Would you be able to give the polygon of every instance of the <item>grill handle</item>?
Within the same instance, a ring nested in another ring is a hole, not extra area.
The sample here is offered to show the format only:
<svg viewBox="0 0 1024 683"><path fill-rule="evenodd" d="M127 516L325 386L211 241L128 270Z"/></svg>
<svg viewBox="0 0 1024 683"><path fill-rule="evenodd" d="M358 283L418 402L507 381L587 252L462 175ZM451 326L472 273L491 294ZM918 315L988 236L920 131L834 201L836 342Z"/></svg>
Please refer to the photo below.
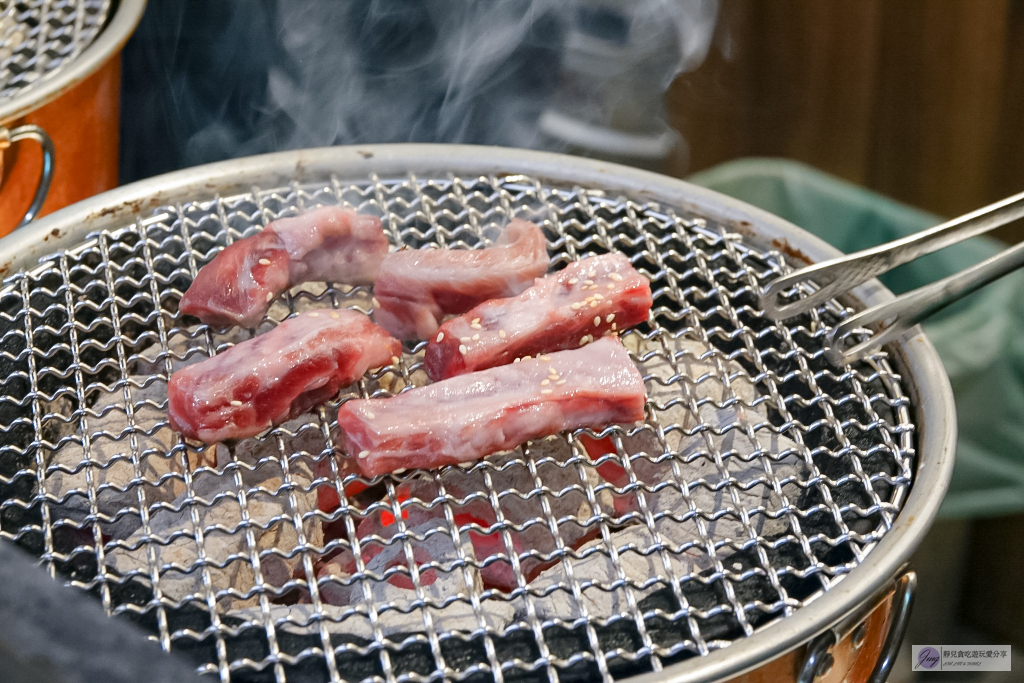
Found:
<svg viewBox="0 0 1024 683"><path fill-rule="evenodd" d="M885 683L892 669L904 638L916 592L917 577L915 572L907 571L897 579L892 598L889 627L882 645L880 655L870 675L864 683ZM796 683L812 683L819 678L827 675L835 662L830 651L840 642L840 637L834 629L829 629L814 639L808 647L806 656L798 674Z"/></svg>
<svg viewBox="0 0 1024 683"><path fill-rule="evenodd" d="M808 648L808 652L797 678L796 683L811 683L819 677L826 674L831 668L833 664L833 656L828 651L838 643L835 632L831 628L814 639Z"/></svg>
<svg viewBox="0 0 1024 683"><path fill-rule="evenodd" d="M895 591L892 600L892 614L889 629L882 647L882 653L866 683L885 683L893 667L908 626L911 612L916 595L917 578L915 572L909 570L898 579Z"/></svg>
<svg viewBox="0 0 1024 683"><path fill-rule="evenodd" d="M39 142L43 155L43 162L35 194L29 207L16 228L22 227L38 217L49 190L53 176L55 155L54 146L51 139L43 128L33 124L29 124L10 129L0 126L0 153L13 143L31 139ZM2 170L2 163L0 163L0 170Z"/></svg>

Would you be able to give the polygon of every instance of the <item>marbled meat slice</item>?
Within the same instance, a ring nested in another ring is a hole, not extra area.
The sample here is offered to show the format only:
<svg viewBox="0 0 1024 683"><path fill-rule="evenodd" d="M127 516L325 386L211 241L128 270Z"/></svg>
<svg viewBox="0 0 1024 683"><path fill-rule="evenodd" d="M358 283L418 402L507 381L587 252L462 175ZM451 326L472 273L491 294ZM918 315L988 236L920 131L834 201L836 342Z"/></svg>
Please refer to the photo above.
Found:
<svg viewBox="0 0 1024 683"><path fill-rule="evenodd" d="M336 395L340 388L353 382L371 368L386 365L401 353L401 345L365 315L354 311L323 309L305 313L284 322L270 332L240 343L224 352L174 373L168 384L168 415L171 426L187 437L210 443L255 435L273 425L279 424Z"/></svg>
<svg viewBox="0 0 1024 683"><path fill-rule="evenodd" d="M324 281L354 285L373 283L390 245L383 232L379 218L336 207L321 207L298 216L276 220L257 234L229 245L199 272L180 302L179 309L184 314L194 315L207 324L222 326L235 325L255 327L263 317L274 299L291 287L305 282Z"/></svg>
<svg viewBox="0 0 1024 683"><path fill-rule="evenodd" d="M545 274L549 264L546 240L540 228L532 223L515 218L506 227L504 232L493 247L482 249L407 249L391 253L384 260L373 291L380 304L374 313L376 322L400 339L427 339L433 336L445 315L463 313L485 300L516 295L531 285L534 279Z"/></svg>
<svg viewBox="0 0 1024 683"><path fill-rule="evenodd" d="M652 295L649 281L633 268L627 257L614 253L584 259L542 279L516 297L486 301L465 314L445 322L426 347L424 363L427 374L435 380L510 363L517 358L581 346L604 335L613 334L645 320L652 305Z"/></svg>
<svg viewBox="0 0 1024 683"><path fill-rule="evenodd" d="M606 338L576 350L561 352L461 376L410 390L392 398L350 400L342 405L337 418L346 450L367 477L406 468L431 468L474 460L499 451L515 448L528 440L582 427L601 428L610 424L643 420L646 396L643 378L617 338Z"/></svg>

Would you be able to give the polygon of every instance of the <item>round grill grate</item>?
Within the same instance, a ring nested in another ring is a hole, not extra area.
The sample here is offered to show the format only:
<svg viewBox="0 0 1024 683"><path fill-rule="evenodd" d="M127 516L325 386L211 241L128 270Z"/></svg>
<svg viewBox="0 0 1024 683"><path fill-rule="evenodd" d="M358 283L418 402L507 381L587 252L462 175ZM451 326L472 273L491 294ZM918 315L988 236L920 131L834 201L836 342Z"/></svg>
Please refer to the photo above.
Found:
<svg viewBox="0 0 1024 683"><path fill-rule="evenodd" d="M821 346L828 328L847 313L835 303L781 326L762 317L756 303L762 285L787 270L783 254L756 250L715 222L667 207L519 176L328 180L161 208L132 224L91 234L84 242L4 281L0 304L0 534L33 551L51 572L96 595L110 613L127 615L152 631L163 647L192 654L202 670L226 680L584 680L621 678L717 650L778 622L830 589L860 564L892 524L909 491L915 449L908 399L884 353L840 371L825 363ZM621 335L645 376L649 395L647 422L548 438L470 466L361 480L334 457L333 413L350 396L383 396L424 381L421 345L407 345L399 363L371 372L338 400L256 438L209 447L184 442L165 424L166 382L170 371L267 329L299 310L328 306L373 310L372 290L318 285L299 287L275 304L259 330L217 330L176 317L177 303L197 270L225 246L279 217L338 202L381 217L394 245L485 247L513 215L534 220L547 232L553 268L589 254L620 250L651 280L656 300L649 322Z"/></svg>
<svg viewBox="0 0 1024 683"><path fill-rule="evenodd" d="M0 102L29 91L36 84L55 75L81 53L99 34L106 22L111 6L110 0L14 0L5 3L0 18Z"/></svg>

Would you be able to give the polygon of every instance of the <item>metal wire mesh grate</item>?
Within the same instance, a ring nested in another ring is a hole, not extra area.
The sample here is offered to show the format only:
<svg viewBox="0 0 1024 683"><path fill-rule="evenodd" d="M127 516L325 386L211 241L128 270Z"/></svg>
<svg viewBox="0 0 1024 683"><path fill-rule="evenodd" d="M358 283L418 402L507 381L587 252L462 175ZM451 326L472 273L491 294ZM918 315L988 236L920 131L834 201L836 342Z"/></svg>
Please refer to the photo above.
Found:
<svg viewBox="0 0 1024 683"><path fill-rule="evenodd" d="M5 100L23 93L41 80L51 77L76 57L95 39L106 22L111 4L110 0L5 0L0 16L0 100Z"/></svg>
<svg viewBox="0 0 1024 683"><path fill-rule="evenodd" d="M194 655L201 670L227 680L607 680L654 670L719 649L777 622L830 589L857 566L890 527L909 490L914 452L908 400L883 354L838 372L823 360L822 339L845 311L833 303L784 326L761 317L755 293L786 269L782 253L757 251L724 226L668 207L522 177L410 178L329 179L163 208L122 228L95 233L77 247L46 257L36 269L7 278L0 296L0 534L37 553L47 569L97 596L109 612L136 619L164 646ZM651 280L656 302L648 322L620 335L645 375L649 396L646 422L552 437L469 466L362 479L335 456L334 413L349 396L385 396L424 382L421 345L407 345L400 362L371 372L334 402L255 438L208 447L182 440L166 426L166 380L173 370L268 329L296 311L328 306L373 311L372 290L316 284L296 288L276 303L258 330L217 330L177 316L177 302L199 268L225 246L278 217L338 202L381 217L394 245L485 247L513 215L537 221L548 234L553 269L588 254L620 250Z"/></svg>

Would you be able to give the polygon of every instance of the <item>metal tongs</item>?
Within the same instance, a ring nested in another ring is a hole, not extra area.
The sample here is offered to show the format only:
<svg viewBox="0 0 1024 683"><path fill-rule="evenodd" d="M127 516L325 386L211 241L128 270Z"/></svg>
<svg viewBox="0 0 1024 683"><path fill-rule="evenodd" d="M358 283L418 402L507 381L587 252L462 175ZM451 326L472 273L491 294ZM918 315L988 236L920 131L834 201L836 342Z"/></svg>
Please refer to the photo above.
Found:
<svg viewBox="0 0 1024 683"><path fill-rule="evenodd" d="M767 315L776 320L784 320L806 312L847 291L904 263L986 232L1024 216L1024 193L1020 193L916 234L875 247L806 267L772 281L762 292L760 303ZM1024 265L1024 241L967 269L846 318L829 332L826 338L825 356L832 364L840 367L861 359L939 310ZM806 295L783 304L781 296L790 296L796 286L810 283L817 286ZM865 340L849 345L851 332L872 327L875 333Z"/></svg>

